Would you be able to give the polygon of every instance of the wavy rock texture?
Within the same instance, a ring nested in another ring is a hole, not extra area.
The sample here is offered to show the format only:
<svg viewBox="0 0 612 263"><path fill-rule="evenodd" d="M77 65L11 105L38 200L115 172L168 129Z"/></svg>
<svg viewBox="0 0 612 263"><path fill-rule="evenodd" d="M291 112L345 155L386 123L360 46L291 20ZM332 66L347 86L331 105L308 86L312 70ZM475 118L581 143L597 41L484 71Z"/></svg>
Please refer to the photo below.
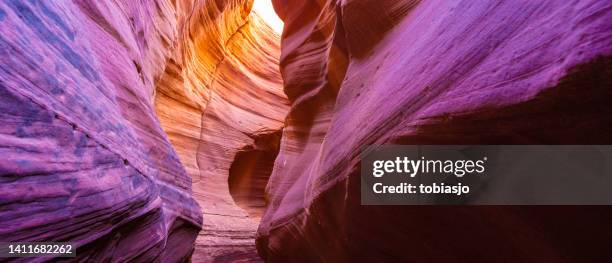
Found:
<svg viewBox="0 0 612 263"><path fill-rule="evenodd" d="M260 255L271 263L292 260L317 262L358 261L497 261L501 259L519 261L599 261L610 255L606 245L612 232L609 224L612 214L609 209L598 207L404 207L360 206L358 153L361 145L390 143L419 144L610 144L612 131L611 105L612 5L609 1L418 1L372 0L316 1L274 0L275 8L285 23L281 44L281 69L285 90L292 105L282 137L280 151L267 187L269 203L258 230L257 245Z"/></svg>
<svg viewBox="0 0 612 263"><path fill-rule="evenodd" d="M254 236L264 203L263 191L278 149L280 134L289 104L284 94L278 69L279 38L256 14L250 14L252 1L59 1L15 1L0 2L1 50L0 114L3 124L0 128L0 208L0 240L40 240L71 241L76 243L79 257L85 260L160 260L164 262L184 260L193 252L196 235L198 239L193 261L232 260L258 260L254 245ZM234 169L231 194L228 183L232 165ZM204 225L201 212L192 195L204 210Z"/></svg>
<svg viewBox="0 0 612 263"><path fill-rule="evenodd" d="M0 2L1 53L0 60L0 146L0 241L70 241L76 244L79 258L85 261L149 261L155 259L166 262L188 259L193 250L193 243L202 225L202 213L192 196L191 179L185 171L154 114L154 79L162 73L172 44L175 40L176 17L169 1L32 1L9 0Z"/></svg>
<svg viewBox="0 0 612 263"><path fill-rule="evenodd" d="M229 260L246 257L256 259L253 237L264 202L263 191L278 149L279 136L288 107L278 70L279 38L257 15L249 15L252 1L158 1L145 2L123 1L113 2L97 1L52 2L48 1L3 1L0 6L0 24L2 28L1 88L2 126L0 172L1 176L2 240L70 240L77 243L79 253L84 259L145 260L156 257L173 261L187 258L193 249L192 243L202 224L202 215L192 196L196 197L206 214L194 261ZM232 194L227 184L231 165L238 167L234 171ZM234 160L241 153L248 157ZM231 195L240 200L240 208Z"/></svg>
<svg viewBox="0 0 612 263"><path fill-rule="evenodd" d="M194 196L204 211L204 226L198 238L193 261L213 261L260 260L256 253L254 238L260 215L263 211L265 186L278 150L281 130L290 105L283 92L280 74L278 70L279 38L256 14L250 14L252 1L236 1L178 1L177 10L184 10L185 15L179 18L178 41L174 54L168 60L165 71L159 78L155 105L161 124L175 147L182 162L193 179ZM230 169L235 166L231 180L232 188L230 192Z"/></svg>

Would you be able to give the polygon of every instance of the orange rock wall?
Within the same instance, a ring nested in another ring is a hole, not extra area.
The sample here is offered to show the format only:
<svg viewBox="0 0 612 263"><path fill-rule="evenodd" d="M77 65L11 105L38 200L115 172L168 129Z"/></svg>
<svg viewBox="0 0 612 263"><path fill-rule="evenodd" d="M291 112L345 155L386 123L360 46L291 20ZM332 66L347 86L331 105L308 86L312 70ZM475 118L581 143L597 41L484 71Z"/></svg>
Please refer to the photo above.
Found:
<svg viewBox="0 0 612 263"><path fill-rule="evenodd" d="M186 15L179 19L178 38L173 55L168 60L165 71L157 81L156 111L162 125L193 181L194 196L204 211L204 224L196 245L194 260L229 260L241 258L257 258L254 245L254 236L259 219L250 217L245 208L237 205L229 190L228 181L230 168L238 153L249 148L257 148L255 140L259 137L277 133L281 130L288 110L288 101L282 90L282 83L278 69L279 48L279 36L274 32L255 14L250 13L251 1L177 1L177 10L184 10ZM266 183L265 179L256 181L264 188Z"/></svg>

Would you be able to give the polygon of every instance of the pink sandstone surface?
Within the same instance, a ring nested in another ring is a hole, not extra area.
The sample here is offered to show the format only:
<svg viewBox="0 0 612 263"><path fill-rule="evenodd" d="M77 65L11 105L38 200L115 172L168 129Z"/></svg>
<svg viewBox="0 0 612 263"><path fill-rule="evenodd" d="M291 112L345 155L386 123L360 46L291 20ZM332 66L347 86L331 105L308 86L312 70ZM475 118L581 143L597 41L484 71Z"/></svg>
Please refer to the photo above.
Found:
<svg viewBox="0 0 612 263"><path fill-rule="evenodd" d="M0 129L0 181L0 239L4 241L70 241L76 245L80 259L86 261L145 261L154 258L164 261L178 261L188 259L194 247L186 244L194 241L202 225L200 208L192 196L191 179L185 171L154 114L155 77L160 74L169 51L166 47L176 40L173 29L176 22L170 1L154 1L139 3L128 1L107 2L99 1L15 1L0 1L0 69L0 111L2 122Z"/></svg>

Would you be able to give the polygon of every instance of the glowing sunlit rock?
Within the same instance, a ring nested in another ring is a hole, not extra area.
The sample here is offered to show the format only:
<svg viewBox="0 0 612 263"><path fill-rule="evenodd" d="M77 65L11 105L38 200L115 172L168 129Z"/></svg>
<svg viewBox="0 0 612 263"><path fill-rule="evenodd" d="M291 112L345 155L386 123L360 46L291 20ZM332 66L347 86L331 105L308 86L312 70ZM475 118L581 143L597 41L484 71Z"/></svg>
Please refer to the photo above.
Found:
<svg viewBox="0 0 612 263"><path fill-rule="evenodd" d="M254 0L253 7L253 11L258 15L278 34L282 33L284 23L278 16L275 11L272 5L272 0Z"/></svg>

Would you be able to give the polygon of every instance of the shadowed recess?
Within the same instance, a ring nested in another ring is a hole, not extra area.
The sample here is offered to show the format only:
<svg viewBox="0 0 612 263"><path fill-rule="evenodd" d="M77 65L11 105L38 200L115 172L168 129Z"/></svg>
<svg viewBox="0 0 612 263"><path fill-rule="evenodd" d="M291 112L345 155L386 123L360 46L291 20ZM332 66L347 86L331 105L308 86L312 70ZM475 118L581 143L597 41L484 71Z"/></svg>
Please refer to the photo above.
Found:
<svg viewBox="0 0 612 263"><path fill-rule="evenodd" d="M236 204L248 212L250 216L255 218L260 219L265 209L266 202L265 193L265 188L273 169L275 160L279 150L281 136L281 132L279 131L274 133L260 136L255 138L254 146L250 145L241 151L237 153L235 158L230 168L228 181L230 192Z"/></svg>

